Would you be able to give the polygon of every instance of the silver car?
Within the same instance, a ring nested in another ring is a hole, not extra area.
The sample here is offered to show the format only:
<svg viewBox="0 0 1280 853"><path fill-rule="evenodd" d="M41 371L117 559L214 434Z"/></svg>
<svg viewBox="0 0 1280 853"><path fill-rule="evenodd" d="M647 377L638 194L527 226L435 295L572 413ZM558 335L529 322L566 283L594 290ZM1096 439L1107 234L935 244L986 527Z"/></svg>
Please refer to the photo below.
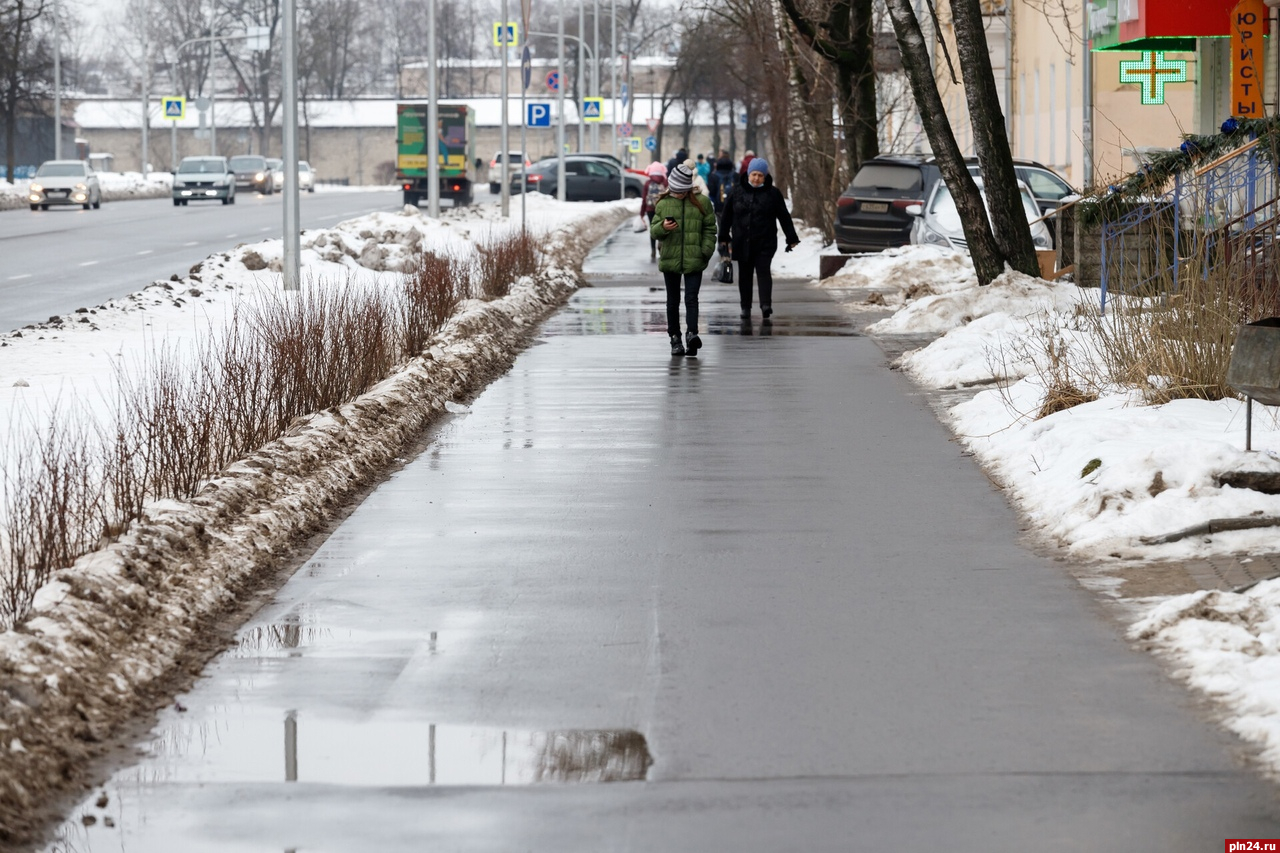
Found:
<svg viewBox="0 0 1280 853"><path fill-rule="evenodd" d="M944 181L938 181L931 195L924 205L913 204L906 208L906 212L915 217L911 235L911 243L919 245L933 245L968 252L962 221L951 192ZM1023 181L1017 181L1028 222L1038 219L1042 214L1028 187ZM1031 225L1031 234L1036 249L1049 249L1053 248L1052 235L1042 220ZM985 188L982 178L974 178L976 183L986 206Z"/></svg>
<svg viewBox="0 0 1280 853"><path fill-rule="evenodd" d="M284 188L284 164L283 160L276 158L267 158L266 162L271 175L272 189L273 192L282 192Z"/></svg>
<svg viewBox="0 0 1280 853"><path fill-rule="evenodd" d="M220 200L223 205L235 204L236 177L224 156L192 156L182 160L174 177L172 189L173 206L185 206L192 200Z"/></svg>
<svg viewBox="0 0 1280 853"><path fill-rule="evenodd" d="M101 189L97 175L87 163L77 160L56 160L43 163L39 168L29 188L28 199L32 211L48 209L50 205L81 205L85 210L101 208Z"/></svg>

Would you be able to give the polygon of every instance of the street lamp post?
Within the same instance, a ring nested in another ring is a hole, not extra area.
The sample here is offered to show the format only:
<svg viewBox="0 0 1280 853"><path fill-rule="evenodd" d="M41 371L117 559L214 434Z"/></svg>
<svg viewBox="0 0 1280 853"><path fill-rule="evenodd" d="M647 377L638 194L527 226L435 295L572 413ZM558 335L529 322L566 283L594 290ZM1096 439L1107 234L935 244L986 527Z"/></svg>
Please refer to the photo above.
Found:
<svg viewBox="0 0 1280 853"><path fill-rule="evenodd" d="M508 178L509 154L509 108L508 91L509 55L511 47L508 36L509 12L509 0L502 0L501 29L502 36L501 97L501 151L499 165L499 173L501 177L500 198L501 215L505 218L510 216L510 182Z"/></svg>
<svg viewBox="0 0 1280 853"><path fill-rule="evenodd" d="M564 0L559 0L558 29L558 73L559 77L558 94L559 117L558 126L558 150L557 154L558 164L557 199L562 202L567 201L566 188L567 180L565 158L565 100L564 95L566 86L565 63Z"/></svg>
<svg viewBox="0 0 1280 853"><path fill-rule="evenodd" d="M297 39L296 0L282 0L281 8L283 19L282 46L282 86L283 90L282 141L284 165L283 232L283 290L300 292L300 199L298 182L298 156Z"/></svg>
<svg viewBox="0 0 1280 853"><path fill-rule="evenodd" d="M577 147L578 153L582 153L584 149L584 140L585 124L583 120L582 104L585 92L584 87L585 61L584 51L585 47L585 35L584 4L583 0L578 0L578 47L577 70L577 92L578 136Z"/></svg>
<svg viewBox="0 0 1280 853"><path fill-rule="evenodd" d="M60 7L58 0L54 0L54 83L55 119L54 137L55 145L54 159L62 159L62 119L61 96L61 43ZM15 180L13 175L8 176L10 181Z"/></svg>
<svg viewBox="0 0 1280 853"><path fill-rule="evenodd" d="M426 140L428 151L428 214L435 219L440 216L439 156L439 126L436 63L436 0L427 0L428 12L428 126Z"/></svg>

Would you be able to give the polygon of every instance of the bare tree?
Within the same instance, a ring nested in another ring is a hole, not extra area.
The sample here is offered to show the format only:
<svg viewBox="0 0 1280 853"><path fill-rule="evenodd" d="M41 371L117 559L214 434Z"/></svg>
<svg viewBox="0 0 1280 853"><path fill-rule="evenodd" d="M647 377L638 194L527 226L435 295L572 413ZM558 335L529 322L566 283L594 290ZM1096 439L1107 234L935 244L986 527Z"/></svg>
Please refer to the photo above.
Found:
<svg viewBox="0 0 1280 853"><path fill-rule="evenodd" d="M17 125L20 114L42 112L44 99L50 88L51 51L41 29L52 14L51 5L45 0L0 0L0 123L3 127L7 175L11 180L16 166Z"/></svg>
<svg viewBox="0 0 1280 853"><path fill-rule="evenodd" d="M1003 272L1005 259L991 229L982 197L964 162L964 156L956 140L940 95L930 59L929 50L910 0L887 0L887 5L901 51L903 62L923 124L943 177L954 199L963 224L964 233L980 284L988 284Z"/></svg>
<svg viewBox="0 0 1280 853"><path fill-rule="evenodd" d="M230 4L223 7L220 17L224 20L215 30L220 34L256 26L265 27L269 35L269 45L262 51L245 51L242 41L219 41L219 50L232 69L249 110L251 123L259 138L259 152L265 154L270 150L270 130L281 101L277 47L281 41L281 0L233 0Z"/></svg>

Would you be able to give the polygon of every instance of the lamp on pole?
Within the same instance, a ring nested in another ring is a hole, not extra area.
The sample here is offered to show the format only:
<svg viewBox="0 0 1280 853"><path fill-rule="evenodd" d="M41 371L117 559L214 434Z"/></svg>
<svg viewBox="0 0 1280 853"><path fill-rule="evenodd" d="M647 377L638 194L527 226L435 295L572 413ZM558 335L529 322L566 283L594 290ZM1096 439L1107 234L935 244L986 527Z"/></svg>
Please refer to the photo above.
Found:
<svg viewBox="0 0 1280 853"><path fill-rule="evenodd" d="M500 200L501 214L505 219L510 215L510 182L508 178L509 156L509 108L508 91L509 55L511 47L508 36L509 32L509 0L502 0L502 10L500 31L503 35L502 39L501 86L500 98L501 102L501 148L499 172L501 177Z"/></svg>
<svg viewBox="0 0 1280 853"><path fill-rule="evenodd" d="M61 159L62 153L61 65L60 56L61 50L60 46L61 40L60 8L58 0L54 0L53 8L54 12L54 83L55 119L54 138L55 146L54 159ZM14 178L11 174L9 178L12 182Z"/></svg>
<svg viewBox="0 0 1280 853"><path fill-rule="evenodd" d="M592 96L598 99L600 95L600 57L599 42L600 38L599 25L599 0L593 0L593 60L591 64L592 72ZM593 123L592 128L592 151L600 151L599 123Z"/></svg>
<svg viewBox="0 0 1280 853"><path fill-rule="evenodd" d="M578 47L577 70L577 94L578 134L577 149L579 154L584 151L584 140L585 124L583 120L582 104L585 93L584 88L585 59L584 54L585 44L584 31L585 27L584 14L584 5L583 0L578 0Z"/></svg>

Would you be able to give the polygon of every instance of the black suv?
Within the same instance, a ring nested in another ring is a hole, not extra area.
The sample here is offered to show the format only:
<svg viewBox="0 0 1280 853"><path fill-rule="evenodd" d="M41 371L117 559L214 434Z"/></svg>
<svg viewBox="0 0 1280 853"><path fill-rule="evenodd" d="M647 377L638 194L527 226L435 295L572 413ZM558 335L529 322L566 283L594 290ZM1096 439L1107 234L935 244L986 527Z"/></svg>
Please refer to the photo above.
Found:
<svg viewBox="0 0 1280 853"><path fill-rule="evenodd" d="M842 252L874 252L909 243L914 217L905 212L907 207L914 204L923 205L940 177L939 169L931 160L899 156L875 157L863 163L850 185L838 199L835 235L838 250Z"/></svg>

